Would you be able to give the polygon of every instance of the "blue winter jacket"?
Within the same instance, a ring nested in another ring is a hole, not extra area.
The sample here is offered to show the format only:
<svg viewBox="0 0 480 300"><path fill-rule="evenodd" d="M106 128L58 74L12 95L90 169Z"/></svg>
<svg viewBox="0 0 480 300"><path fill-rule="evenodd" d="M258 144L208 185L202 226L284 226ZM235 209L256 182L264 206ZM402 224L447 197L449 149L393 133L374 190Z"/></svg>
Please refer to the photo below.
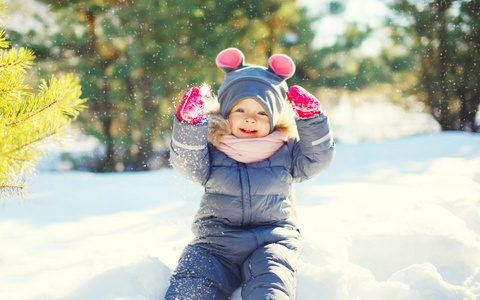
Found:
<svg viewBox="0 0 480 300"><path fill-rule="evenodd" d="M217 149L207 141L208 124L190 125L182 123L175 117L171 146L171 165L187 179L204 186L205 190L192 228L196 238L192 243L196 244L211 245L210 249L225 253L225 247L232 258L239 258L237 250L248 246L249 241L254 240L258 245L298 236L296 216L292 211L292 184L309 179L325 170L331 165L335 150L327 115L323 114L313 118L296 120L299 139L287 141L276 153L264 161L247 164L235 161Z"/></svg>

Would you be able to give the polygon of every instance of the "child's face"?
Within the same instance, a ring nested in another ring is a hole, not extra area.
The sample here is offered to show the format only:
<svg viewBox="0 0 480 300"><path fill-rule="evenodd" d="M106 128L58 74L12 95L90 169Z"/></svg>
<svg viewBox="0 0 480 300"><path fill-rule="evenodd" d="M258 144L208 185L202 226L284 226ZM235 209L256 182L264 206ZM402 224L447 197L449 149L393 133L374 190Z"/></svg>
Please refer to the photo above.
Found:
<svg viewBox="0 0 480 300"><path fill-rule="evenodd" d="M241 101L233 107L228 118L233 136L240 138L255 138L264 137L268 135L270 131L270 124L268 115L260 104L254 99L249 98Z"/></svg>

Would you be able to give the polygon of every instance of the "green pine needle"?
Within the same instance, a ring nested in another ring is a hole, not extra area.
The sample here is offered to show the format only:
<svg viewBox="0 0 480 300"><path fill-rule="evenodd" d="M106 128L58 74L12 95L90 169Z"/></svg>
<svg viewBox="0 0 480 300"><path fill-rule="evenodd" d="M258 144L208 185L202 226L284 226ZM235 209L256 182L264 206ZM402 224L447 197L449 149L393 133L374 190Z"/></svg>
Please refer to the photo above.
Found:
<svg viewBox="0 0 480 300"><path fill-rule="evenodd" d="M85 99L81 99L81 87L78 79L72 73L59 78L52 76L49 81L41 80L36 93L32 93L31 88L23 83L26 70L33 65L34 55L32 51L23 48L19 49L8 49L9 45L4 36L5 32L0 30L0 198L23 198L25 186L25 175L34 172L34 163L45 156L44 147L45 143L59 137L67 125L71 123L85 107ZM0 0L0 12L2 8Z"/></svg>

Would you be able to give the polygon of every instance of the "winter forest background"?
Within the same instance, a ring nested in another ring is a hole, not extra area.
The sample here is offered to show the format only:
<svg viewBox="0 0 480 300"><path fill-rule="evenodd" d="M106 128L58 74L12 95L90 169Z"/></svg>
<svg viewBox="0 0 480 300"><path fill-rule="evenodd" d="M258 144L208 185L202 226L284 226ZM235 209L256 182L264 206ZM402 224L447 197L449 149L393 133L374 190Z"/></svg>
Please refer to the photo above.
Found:
<svg viewBox="0 0 480 300"><path fill-rule="evenodd" d="M305 246L300 265L297 299L480 299L480 87L480 0L364 0L293 0L245 1L145 0L139 1L117 0L2 0L7 7L0 16L11 49L24 47L34 51L36 64L26 73L25 83L35 88L40 79L72 73L77 76L86 107L69 127L60 147L41 141L49 156L37 165L38 172L29 181L26 201L14 197L0 198L0 299L161 299L180 252L191 237L189 227L202 190L185 181L168 166L168 147L173 114L186 88L206 82L216 91L224 77L214 64L215 56L224 48L237 47L245 53L247 63L264 65L270 55L283 52L293 58L298 69L288 84L300 84L316 95L330 115L338 151L332 168L314 180L296 187Z"/></svg>
<svg viewBox="0 0 480 300"><path fill-rule="evenodd" d="M75 167L92 171L124 171L153 169L165 163L157 158L165 154L174 110L186 87L207 82L216 92L223 75L212 62L218 52L227 47L239 47L245 54L247 62L263 65L272 53L284 53L292 57L297 66L296 76L288 83L302 85L317 95L328 111L345 104L352 108L352 122L357 109L367 103L393 104L408 111L429 113L443 130L477 131L476 115L480 99L478 87L480 72L478 47L480 42L479 19L480 4L476 1L410 1L404 0L355 2L351 1L197 1L188 0L170 1L147 0L141 1L61 1L55 0L19 1L4 1L11 13L1 19L14 48L23 46L35 51L37 65L29 75L33 82L50 75L75 71L82 87L82 97L88 98L88 109L80 115L76 124L85 134L96 138L101 145L95 157L71 161Z"/></svg>

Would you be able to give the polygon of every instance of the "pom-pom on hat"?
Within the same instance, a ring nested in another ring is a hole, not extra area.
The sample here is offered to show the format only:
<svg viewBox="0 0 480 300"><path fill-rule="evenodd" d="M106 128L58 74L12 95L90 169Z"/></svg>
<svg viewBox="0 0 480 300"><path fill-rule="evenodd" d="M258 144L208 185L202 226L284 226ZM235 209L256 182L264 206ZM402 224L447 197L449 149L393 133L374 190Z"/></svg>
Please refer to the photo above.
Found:
<svg viewBox="0 0 480 300"><path fill-rule="evenodd" d="M216 62L217 66L226 73L225 79L218 92L218 99L220 106L220 114L227 120L232 108L239 102L245 99L250 98L255 99L265 110L269 118L270 124L270 133L272 132L285 104L285 97L288 87L285 80L291 77L295 71L295 66L290 57L282 54L276 54L271 56L268 61L268 68L260 66L244 64L244 55L239 49L233 48L229 48L224 50L217 55Z"/></svg>

